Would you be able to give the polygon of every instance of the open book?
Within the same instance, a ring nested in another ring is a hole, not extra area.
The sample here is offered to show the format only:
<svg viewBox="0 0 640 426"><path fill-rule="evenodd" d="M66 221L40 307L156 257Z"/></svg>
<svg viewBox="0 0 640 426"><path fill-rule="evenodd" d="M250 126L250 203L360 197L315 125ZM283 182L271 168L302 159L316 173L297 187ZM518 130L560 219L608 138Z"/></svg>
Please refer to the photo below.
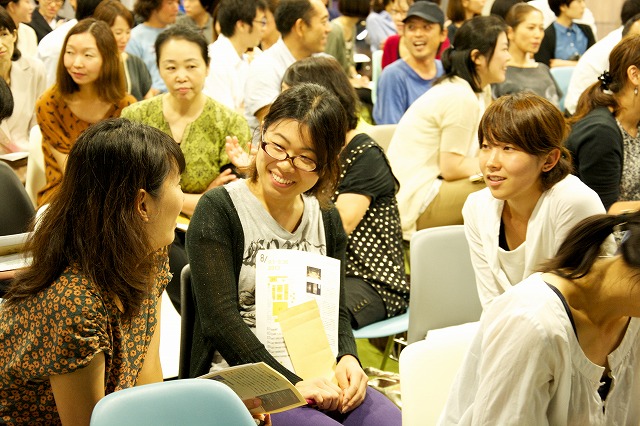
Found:
<svg viewBox="0 0 640 426"><path fill-rule="evenodd" d="M294 385L281 374L264 362L246 364L235 366L209 373L199 377L218 381L228 386L243 400L258 398L262 401L262 405L249 411L253 414L276 413L305 405L307 402Z"/></svg>
<svg viewBox="0 0 640 426"><path fill-rule="evenodd" d="M28 233L24 233L18 234L4 236L0 236L0 272L22 268L28 266L31 262L31 258L29 255L22 252L23 246L30 234Z"/></svg>

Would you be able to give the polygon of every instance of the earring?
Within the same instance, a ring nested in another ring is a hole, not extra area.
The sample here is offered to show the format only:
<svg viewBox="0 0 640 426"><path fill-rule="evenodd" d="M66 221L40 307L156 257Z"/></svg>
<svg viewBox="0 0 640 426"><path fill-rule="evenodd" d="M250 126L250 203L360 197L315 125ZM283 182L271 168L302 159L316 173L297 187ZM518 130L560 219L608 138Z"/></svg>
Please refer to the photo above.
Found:
<svg viewBox="0 0 640 426"><path fill-rule="evenodd" d="M638 87L635 87L634 90L634 95L637 96L638 96Z"/></svg>

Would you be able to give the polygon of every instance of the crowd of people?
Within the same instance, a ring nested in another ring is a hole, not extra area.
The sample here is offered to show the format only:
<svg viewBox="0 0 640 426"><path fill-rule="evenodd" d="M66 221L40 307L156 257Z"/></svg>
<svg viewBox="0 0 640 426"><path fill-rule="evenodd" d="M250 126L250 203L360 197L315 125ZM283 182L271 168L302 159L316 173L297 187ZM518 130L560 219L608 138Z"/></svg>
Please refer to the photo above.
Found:
<svg viewBox="0 0 640 426"><path fill-rule="evenodd" d="M640 251L640 0L621 1L621 27L597 41L594 21L583 0L494 0L489 14L484 0L449 0L444 9L438 0L139 0L130 5L116 0L70 0L76 18L62 19L60 0L0 0L0 154L42 151L45 183L37 193L38 218L25 245L31 265L1 276L8 284L0 306L0 424L88 424L95 404L109 392L163 380L159 356L161 297L165 290L178 311L181 305L180 272L189 263L196 311L188 376L195 377L229 366L263 361L292 382L309 405L256 419L266 425L401 425L400 409L367 383L352 331L408 311L411 272L406 261L412 235L422 229L463 223L483 312L480 327L449 396L440 424L639 424L640 412L635 407L640 380L638 275ZM275 247L316 253L340 261L336 316L334 377L306 376L280 361L257 332L257 252ZM372 82L354 60L366 24L365 51L382 62L380 78ZM372 137L373 124L394 126L389 146L384 148ZM566 94L553 77L553 70L562 66L574 72ZM175 228L178 215L190 220L187 232ZM29 136L37 125L42 140Z"/></svg>

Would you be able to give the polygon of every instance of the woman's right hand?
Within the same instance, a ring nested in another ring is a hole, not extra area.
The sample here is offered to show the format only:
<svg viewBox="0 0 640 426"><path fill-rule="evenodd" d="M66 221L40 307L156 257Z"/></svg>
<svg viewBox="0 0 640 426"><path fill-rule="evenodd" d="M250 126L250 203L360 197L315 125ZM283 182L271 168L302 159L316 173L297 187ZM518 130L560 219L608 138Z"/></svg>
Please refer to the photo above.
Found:
<svg viewBox="0 0 640 426"><path fill-rule="evenodd" d="M315 379L304 380L299 382L295 385L305 399L312 400L319 409L333 411L337 410L341 399L342 391L338 385L333 383L326 379L320 378L313 378Z"/></svg>
<svg viewBox="0 0 640 426"><path fill-rule="evenodd" d="M218 175L218 177L212 181L207 190L220 186L224 185L237 179L237 177L231 169L226 169Z"/></svg>

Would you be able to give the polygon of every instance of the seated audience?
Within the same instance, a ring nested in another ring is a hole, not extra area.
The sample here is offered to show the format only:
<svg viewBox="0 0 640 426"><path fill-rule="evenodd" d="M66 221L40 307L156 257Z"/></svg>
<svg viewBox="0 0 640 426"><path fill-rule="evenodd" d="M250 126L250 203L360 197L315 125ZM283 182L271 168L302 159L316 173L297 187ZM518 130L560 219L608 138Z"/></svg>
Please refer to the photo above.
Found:
<svg viewBox="0 0 640 426"><path fill-rule="evenodd" d="M126 48L126 52L130 53L142 59L151 75L152 79L152 95L166 92L167 89L159 73L154 45L156 39L158 35L172 24L174 24L179 11L179 0L136 0L134 8L134 13L142 19L143 23L136 26L131 30L131 37Z"/></svg>
<svg viewBox="0 0 640 426"><path fill-rule="evenodd" d="M186 166L181 178L181 185L185 195L182 212L189 216L193 214L197 203L204 193L212 188L223 185L236 179L231 162L226 152L225 139L230 136L238 138L244 147L251 139L248 126L243 117L203 94L203 88L209 65L206 40L197 31L185 26L174 26L161 33L156 40L155 47L160 73L168 89L168 93L131 105L123 110L122 117L150 125L170 135L179 145L186 159ZM176 230L176 238L170 252L171 271L173 276L167 290L176 308L180 306L180 271L188 262L184 248L184 233Z"/></svg>
<svg viewBox="0 0 640 426"><path fill-rule="evenodd" d="M635 425L640 423L640 411L635 403L640 397L640 322L638 318L640 294L640 213L619 216L599 215L585 219L569 232L554 258L541 267L542 273L534 274L494 301L484 312L480 321L480 327L450 392L447 404L439 425L588 425ZM601 246L610 235L620 230L626 233L617 254L613 256L601 256Z"/></svg>
<svg viewBox="0 0 640 426"><path fill-rule="evenodd" d="M384 69L389 65L399 59L409 57L409 52L403 35L404 31L403 29L402 33L390 35L384 43L383 55L382 56L381 68ZM450 45L449 38L445 37L444 41L440 45L436 54L436 59L441 59L442 54ZM440 0L431 1L440 7ZM416 0L419 1L428 1L426 0Z"/></svg>
<svg viewBox="0 0 640 426"><path fill-rule="evenodd" d="M245 117L254 132L268 111L270 105L280 92L282 79L287 68L296 61L324 51L326 43L326 38L330 30L328 10L321 0L281 0L275 15L275 19L278 31L283 35L273 46L251 62L244 92Z"/></svg>
<svg viewBox="0 0 640 426"><path fill-rule="evenodd" d="M68 33L63 44L61 57L58 63L56 84L45 91L36 104L36 117L42 133L42 146L45 163L46 186L38 192L38 204L43 205L51 201L63 176L68 155L78 136L92 124L113 117L119 117L123 108L135 102L135 98L125 92L125 78L115 39L109 27L105 22L89 18L75 25Z"/></svg>
<svg viewBox="0 0 640 426"><path fill-rule="evenodd" d="M462 24L476 16L481 16L484 6L486 0L449 0L447 7L447 12L446 14L450 21L450 23L447 28L448 34L448 38L451 44L453 44L456 32L461 26Z"/></svg>
<svg viewBox="0 0 640 426"><path fill-rule="evenodd" d="M60 23L65 21L64 19L58 16L58 12L63 4L63 0L41 0L35 3L38 5L34 10L32 14L32 20L27 24L34 29L36 34L38 43Z"/></svg>
<svg viewBox="0 0 640 426"><path fill-rule="evenodd" d="M504 81L506 64L510 57L508 50L507 27L501 18L490 16L473 18L459 29L454 42L455 49L449 48L443 56L443 65L446 73L432 88L413 103L399 122L388 149L388 155L393 171L401 184L397 197L401 217L404 239L409 241L415 230L444 225L462 224L462 207L469 193L482 189L482 185L470 181L469 177L480 173L477 158L477 128L485 108L491 101L490 84Z"/></svg>
<svg viewBox="0 0 640 426"><path fill-rule="evenodd" d="M16 40L18 32L14 22L5 9L0 8L0 47L4 51L0 56L0 78L8 84L12 92L14 105L13 114L0 124L0 128L7 139L0 142L0 153L4 154L19 151L29 151L29 131L36 124L35 107L37 99L46 89L45 72L43 64L35 58L23 56L17 46Z"/></svg>
<svg viewBox="0 0 640 426"><path fill-rule="evenodd" d="M17 46L24 56L35 57L37 52L38 39L34 29L27 25L32 19L32 14L34 7L31 0L0 0L0 6L4 7L13 20L17 29L17 35L18 37Z"/></svg>
<svg viewBox="0 0 640 426"><path fill-rule="evenodd" d="M523 0L540 10L543 14L544 20L544 27L546 28L550 25L555 21L557 17L551 8L548 0ZM597 38L597 28L594 15L588 7L585 7L583 15L581 19L575 19L575 22L587 25L590 27L595 37Z"/></svg>
<svg viewBox="0 0 640 426"><path fill-rule="evenodd" d="M283 89L307 82L314 82L326 88L335 94L347 112L348 126L345 143L340 155L341 171L332 200L337 208L347 235L345 292L347 308L350 314L352 327L356 329L405 312L409 302L409 286L406 280L400 219L395 195L399 187L382 148L370 136L355 129L358 123L358 99L344 72L333 58L313 57L298 61L289 67L283 79Z"/></svg>
<svg viewBox="0 0 640 426"><path fill-rule="evenodd" d="M262 0L222 0L219 4L217 18L221 33L213 44L209 44L209 57L215 59L210 66L203 90L205 94L229 108L242 114L244 110L243 97L249 69L249 59L247 52L260 44L266 25L266 3Z"/></svg>
<svg viewBox="0 0 640 426"><path fill-rule="evenodd" d="M624 210L640 208L640 170L638 166L640 159L640 111L637 106L639 80L636 76L636 72L640 67L640 35L633 35L625 38L614 48L609 57L610 71L606 71L600 76L600 80L589 87L581 97L575 115L571 118L572 130L566 143L573 156L576 175L599 195L606 209L611 213L618 213Z"/></svg>
<svg viewBox="0 0 640 426"><path fill-rule="evenodd" d="M183 3L185 14L177 17L176 21L176 25L186 25L198 31L206 40L208 45L214 42L214 21L209 11L217 0L184 0Z"/></svg>
<svg viewBox="0 0 640 426"><path fill-rule="evenodd" d="M565 110L570 114L574 114L580 95L585 91L587 87L596 82L598 78L604 71L609 69L609 55L617 43L619 43L623 36L629 34L640 34L640 26L637 22L640 18L640 5L639 0L625 0L622 7L620 16L622 25L618 28L610 32L607 36L600 40L587 50L579 59L572 74L565 98Z"/></svg>
<svg viewBox="0 0 640 426"><path fill-rule="evenodd" d="M65 39L69 31L80 21L92 16L96 7L103 0L76 0L70 3L75 9L75 19L72 19L58 26L43 38L38 45L37 53L37 57L44 63L47 74L47 87L56 83L58 62L63 50L62 47Z"/></svg>
<svg viewBox="0 0 640 426"><path fill-rule="evenodd" d="M409 7L407 0L373 0L371 3L371 10L366 19L367 39L366 39L372 53L383 49L385 40L390 36L402 32L402 22Z"/></svg>
<svg viewBox="0 0 640 426"><path fill-rule="evenodd" d="M496 98L506 94L528 90L550 100L557 108L562 95L561 91L551 74L548 66L534 61L533 56L538 50L544 35L544 30L542 22L542 13L537 9L525 3L519 3L512 7L505 20L510 27L508 32L509 44L509 51L511 55L506 74L505 82L494 84L492 88L493 94Z"/></svg>
<svg viewBox="0 0 640 426"><path fill-rule="evenodd" d="M88 424L93 408L102 397L118 390L163 380L159 352L159 328L161 295L169 277L165 246L171 243L176 219L183 202L179 181L184 164L182 153L170 138L157 130L123 120L108 120L94 126L81 135L69 154L65 177L60 185L59 193L42 215L27 248L33 257L33 265L18 273L0 307L0 419L9 424Z"/></svg>
<svg viewBox="0 0 640 426"><path fill-rule="evenodd" d="M595 43L595 37L591 28L587 25L574 22L574 20L582 18L585 10L585 0L549 0L549 6L557 18L553 23L546 28L544 38L539 50L535 55L535 60L550 67L565 66L575 66L578 60L585 52L590 47Z"/></svg>
<svg viewBox="0 0 640 426"><path fill-rule="evenodd" d="M280 34L276 26L275 19L275 13L280 0L265 0L267 7L265 11L266 23L264 27L262 38L260 44L260 50L265 51L276 43L280 37Z"/></svg>
<svg viewBox="0 0 640 426"><path fill-rule="evenodd" d="M355 88L359 88L368 87L369 79L365 76L360 76L356 70L354 58L356 43L357 24L367 17L370 11L370 0L343 0L338 3L338 9L341 15L330 22L331 30L328 36L325 52L338 60Z"/></svg>
<svg viewBox="0 0 640 426"><path fill-rule="evenodd" d="M554 105L533 93L506 95L493 102L485 112L479 127L480 150L479 161L487 188L469 195L463 209L465 232L469 245L480 301L485 308L498 296L536 271L540 264L553 256L569 231L575 224L588 216L605 213L602 203L596 193L570 173L572 169L571 158L563 144L568 130L562 115Z"/></svg>
<svg viewBox="0 0 640 426"><path fill-rule="evenodd" d="M333 257L345 265L346 237L338 211L329 205L329 198L340 170L339 155L346 137L347 117L337 98L327 90L315 84L301 84L284 91L274 102L260 127L261 148L251 166L250 177L212 190L203 195L192 218L187 235L187 248L191 264L193 292L197 309L191 356L190 376L197 376L225 365L235 365L252 362L265 362L292 382L305 398L313 401L312 406L305 406L271 415L274 425L312 425L359 424L392 426L401 424L401 413L393 403L377 391L367 388L367 377L359 363L344 295L344 282L340 281L339 328L337 337L338 350L334 381L319 377L303 379L279 363L254 333L256 324L255 271L257 250L269 247L291 247Z"/></svg>
<svg viewBox="0 0 640 426"><path fill-rule="evenodd" d="M376 124L397 124L412 103L431 88L434 82L445 73L441 61L435 59L439 47L446 38L446 29L444 29L444 14L436 4L428 1L418 1L411 6L404 21L403 39L409 53L407 57L398 60L383 70L378 82L377 93L377 100L372 114Z"/></svg>
<svg viewBox="0 0 640 426"><path fill-rule="evenodd" d="M134 24L134 18L132 13L118 0L104 0L97 6L93 18L106 22L110 26L116 40L119 52L125 68L126 86L126 91L131 94L139 101L152 95L151 88L151 76L144 62L137 56L127 53L125 50L131 34L131 30Z"/></svg>

